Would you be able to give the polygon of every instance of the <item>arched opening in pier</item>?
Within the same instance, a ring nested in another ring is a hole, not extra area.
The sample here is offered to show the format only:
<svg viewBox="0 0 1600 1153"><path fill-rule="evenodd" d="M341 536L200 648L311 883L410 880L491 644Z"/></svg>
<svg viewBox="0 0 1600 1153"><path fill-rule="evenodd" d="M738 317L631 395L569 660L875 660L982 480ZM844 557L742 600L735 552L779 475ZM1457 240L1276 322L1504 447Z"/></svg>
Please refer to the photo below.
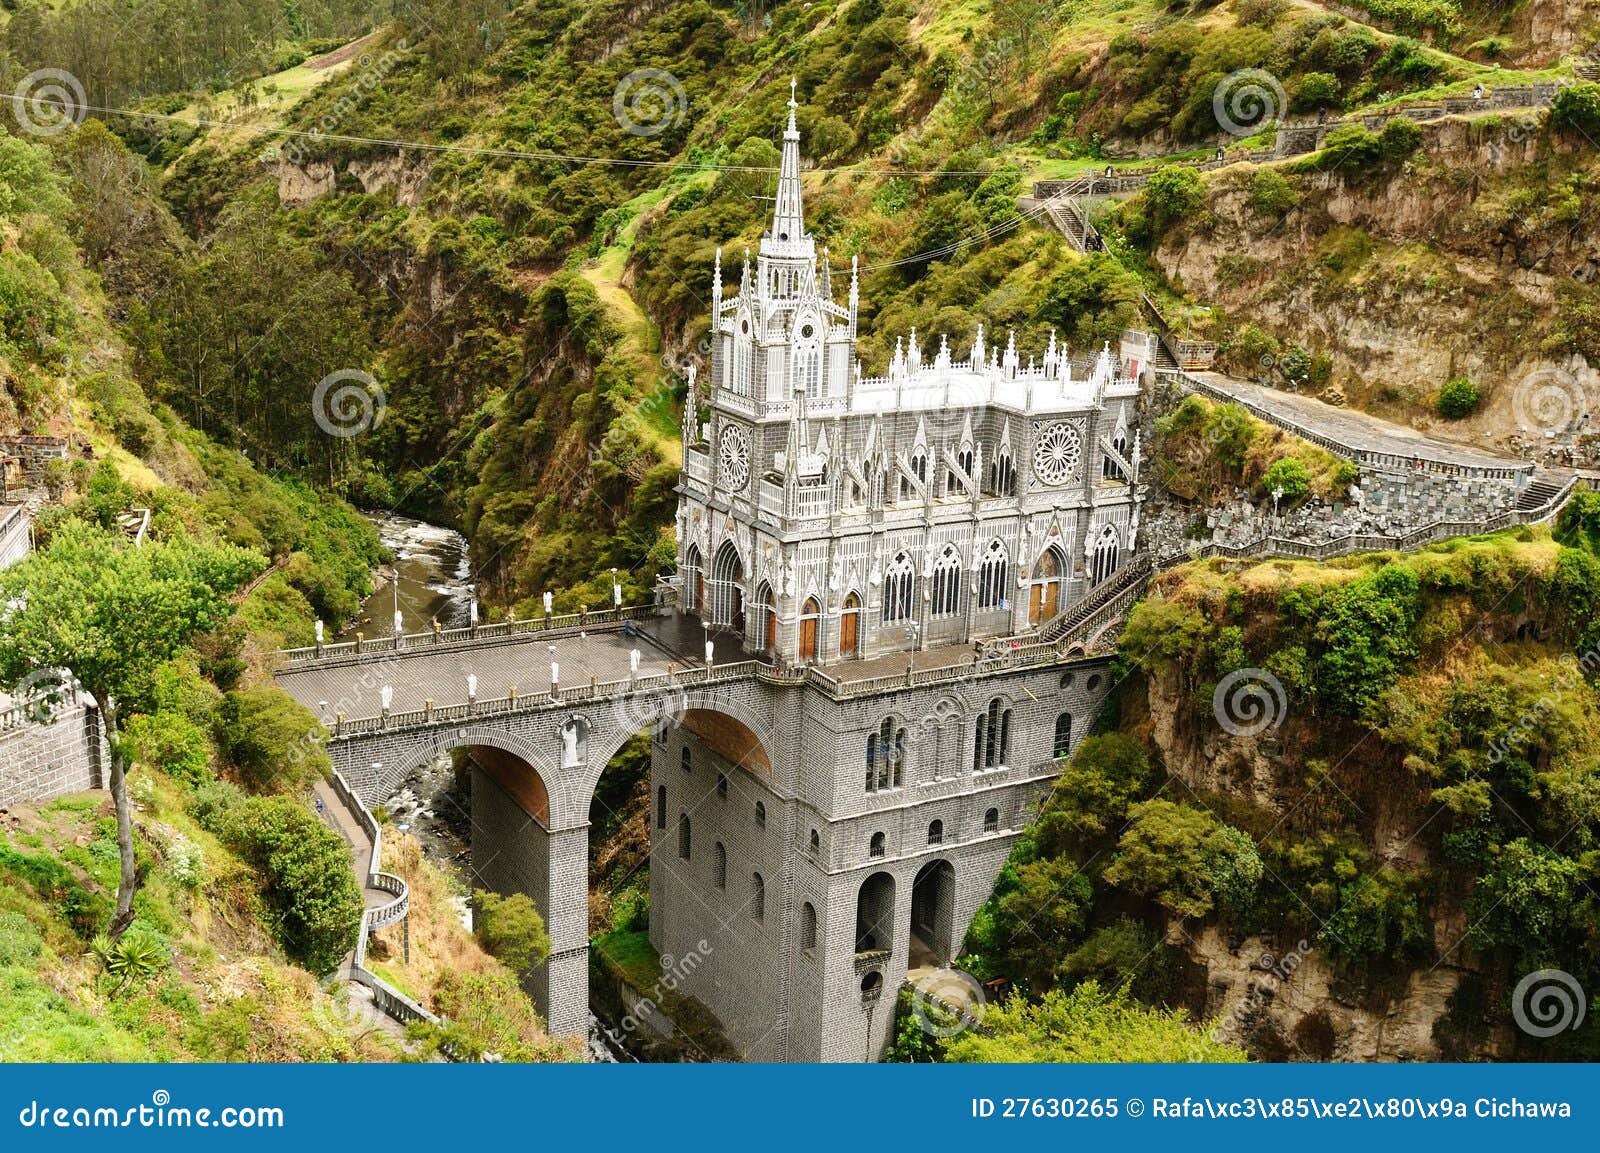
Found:
<svg viewBox="0 0 1600 1153"><path fill-rule="evenodd" d="M951 960L955 881L953 865L947 860L937 859L926 863L915 877L912 889L909 954L909 968L946 966Z"/></svg>

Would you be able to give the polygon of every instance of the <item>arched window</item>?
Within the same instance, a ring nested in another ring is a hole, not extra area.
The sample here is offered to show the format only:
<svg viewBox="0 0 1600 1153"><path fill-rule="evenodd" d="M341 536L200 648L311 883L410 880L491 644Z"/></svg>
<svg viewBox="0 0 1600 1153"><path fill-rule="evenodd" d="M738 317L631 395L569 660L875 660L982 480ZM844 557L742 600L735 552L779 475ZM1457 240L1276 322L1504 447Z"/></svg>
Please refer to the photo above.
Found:
<svg viewBox="0 0 1600 1153"><path fill-rule="evenodd" d="M819 833L816 829L812 829L810 833L809 848L811 854L816 857L820 852L820 837Z"/></svg>
<svg viewBox="0 0 1600 1153"><path fill-rule="evenodd" d="M869 856L873 858L880 858L884 856L886 851L886 835L880 831L872 834L869 843Z"/></svg>
<svg viewBox="0 0 1600 1153"><path fill-rule="evenodd" d="M912 614L914 579L913 565L908 554L900 552L895 557L884 577L883 586L883 623L888 624L909 620Z"/></svg>
<svg viewBox="0 0 1600 1153"><path fill-rule="evenodd" d="M1067 755L1071 749L1072 727L1072 716L1068 713L1061 713L1056 720L1053 750L1053 755L1059 757Z"/></svg>
<svg viewBox="0 0 1600 1153"><path fill-rule="evenodd" d="M1062 555L1053 545L1042 550L1035 564L1030 592L1029 613L1030 624L1036 626L1054 617L1060 606L1060 596L1064 567Z"/></svg>
<svg viewBox="0 0 1600 1153"><path fill-rule="evenodd" d="M803 390L808 400L820 397L821 375L821 349L814 340L803 341L794 347L791 389L796 391ZM810 322L802 327L800 334L803 338L809 333L815 335Z"/></svg>
<svg viewBox="0 0 1600 1153"><path fill-rule="evenodd" d="M1006 607L1008 600L1007 584L1008 572L1008 553L1002 541L996 539L986 548L979 566L978 597L978 609L993 609Z"/></svg>
<svg viewBox="0 0 1600 1153"><path fill-rule="evenodd" d="M755 804L754 809L755 824L759 828L765 829L767 818L766 808L763 802L758 800Z"/></svg>
<svg viewBox="0 0 1600 1153"><path fill-rule="evenodd" d="M1116 528L1111 525L1106 525L1094 545L1090 565L1091 584L1098 584L1110 576L1117 570L1119 563L1120 545Z"/></svg>
<svg viewBox="0 0 1600 1153"><path fill-rule="evenodd" d="M994 698L977 718L975 732L973 766L974 772L1001 767L1007 762L1012 711L998 698Z"/></svg>
<svg viewBox="0 0 1600 1153"><path fill-rule="evenodd" d="M960 557L955 548L947 545L942 551L934 567L930 611L933 616L947 616L955 614L959 608L961 573Z"/></svg>
<svg viewBox="0 0 1600 1153"><path fill-rule="evenodd" d="M911 472L926 486L928 461L926 450L919 445L914 450L910 462Z"/></svg>
<svg viewBox="0 0 1600 1153"><path fill-rule="evenodd" d="M777 620L774 597L770 584L763 581L757 590L757 610L755 643L759 650L770 651L775 648L777 640Z"/></svg>
<svg viewBox="0 0 1600 1153"><path fill-rule="evenodd" d="M726 541L718 551L714 560L711 587L711 615L714 623L743 629L743 567L736 548L731 541Z"/></svg>
<svg viewBox="0 0 1600 1153"><path fill-rule="evenodd" d="M942 844L944 835L944 829L942 820L934 819L928 827L927 843L931 845Z"/></svg>
<svg viewBox="0 0 1600 1153"><path fill-rule="evenodd" d="M678 825L678 854L681 859L689 860L691 856L691 846L692 842L691 823L687 814L680 814L680 819Z"/></svg>
<svg viewBox="0 0 1600 1153"><path fill-rule="evenodd" d="M719 798L725 800L728 793L728 779L725 773L719 771L717 775L716 786L716 791Z"/></svg>
<svg viewBox="0 0 1600 1153"><path fill-rule="evenodd" d="M667 821L667 790L665 785L660 785L657 789L656 816L657 829L665 829Z"/></svg>
<svg viewBox="0 0 1600 1153"><path fill-rule="evenodd" d="M991 807L985 811L983 822L983 828L985 832L996 832L999 828L999 809Z"/></svg>
<svg viewBox="0 0 1600 1153"><path fill-rule="evenodd" d="M681 767L684 772L688 773L692 771L692 754L690 748L686 746L681 751Z"/></svg>
<svg viewBox="0 0 1600 1153"><path fill-rule="evenodd" d="M764 922L766 907L766 890L764 880L760 872L752 873L751 900L753 918L758 922Z"/></svg>
<svg viewBox="0 0 1600 1153"><path fill-rule="evenodd" d="M1103 454L1102 478L1120 480L1127 479L1122 469L1110 454ZM1119 424L1112 442L1112 446L1118 455L1126 459L1128 451L1128 443L1126 427Z"/></svg>
<svg viewBox="0 0 1600 1153"><path fill-rule="evenodd" d="M745 396L750 395L752 349L750 339L750 323L748 317L742 317L739 322L739 331L732 339L733 351L732 390L736 395Z"/></svg>
<svg viewBox="0 0 1600 1153"><path fill-rule="evenodd" d="M814 905L808 901L802 903L799 931L799 947L803 950L810 950L815 947L817 935L817 917Z"/></svg>
<svg viewBox="0 0 1600 1153"><path fill-rule="evenodd" d="M726 890L726 873L727 857L724 845L720 841L714 843L713 854L713 878L715 886L720 890Z"/></svg>
<svg viewBox="0 0 1600 1153"><path fill-rule="evenodd" d="M1003 447L997 459L995 474L995 489L997 495L1010 495L1013 489L1014 481L1014 469L1011 455L1009 449Z"/></svg>
<svg viewBox="0 0 1600 1153"><path fill-rule="evenodd" d="M893 717L884 718L876 732L869 734L867 741L866 766L866 790L868 793L902 786L907 734L905 727L898 725Z"/></svg>
<svg viewBox="0 0 1600 1153"><path fill-rule="evenodd" d="M691 543L685 551L683 570L684 607L687 612L699 613L703 611L703 583L701 555L697 546Z"/></svg>

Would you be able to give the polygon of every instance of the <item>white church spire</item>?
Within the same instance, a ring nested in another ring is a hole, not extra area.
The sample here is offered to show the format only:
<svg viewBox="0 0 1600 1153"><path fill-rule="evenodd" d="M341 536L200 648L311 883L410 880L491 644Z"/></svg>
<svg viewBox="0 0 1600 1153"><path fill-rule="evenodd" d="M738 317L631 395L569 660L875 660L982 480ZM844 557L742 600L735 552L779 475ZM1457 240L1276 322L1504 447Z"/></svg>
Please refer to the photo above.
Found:
<svg viewBox="0 0 1600 1153"><path fill-rule="evenodd" d="M795 255L805 234L799 166L799 133L796 120L795 80L791 79L791 96L788 103L789 117L783 136L779 178L771 227L765 241L776 241L776 245L763 244L763 248L779 255Z"/></svg>

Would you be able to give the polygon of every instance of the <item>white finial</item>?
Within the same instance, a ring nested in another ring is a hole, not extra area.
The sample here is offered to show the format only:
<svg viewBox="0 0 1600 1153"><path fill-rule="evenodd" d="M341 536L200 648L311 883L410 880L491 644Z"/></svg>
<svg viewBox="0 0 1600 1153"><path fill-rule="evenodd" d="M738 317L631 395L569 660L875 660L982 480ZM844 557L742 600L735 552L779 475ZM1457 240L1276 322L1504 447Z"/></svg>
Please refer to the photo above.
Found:
<svg viewBox="0 0 1600 1153"><path fill-rule="evenodd" d="M787 105L791 110L798 107L795 97L797 81L794 77L791 77L790 86L791 84L791 95Z"/></svg>

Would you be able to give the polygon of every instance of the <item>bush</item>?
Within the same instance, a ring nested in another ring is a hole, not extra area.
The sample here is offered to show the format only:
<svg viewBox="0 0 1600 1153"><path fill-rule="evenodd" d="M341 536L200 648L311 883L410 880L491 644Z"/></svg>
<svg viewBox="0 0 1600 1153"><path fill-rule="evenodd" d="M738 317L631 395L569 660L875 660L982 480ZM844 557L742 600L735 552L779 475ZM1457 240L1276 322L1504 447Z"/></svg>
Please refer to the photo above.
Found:
<svg viewBox="0 0 1600 1153"><path fill-rule="evenodd" d="M1309 471L1298 457L1286 456L1273 463L1267 470L1262 480L1269 493L1282 490L1282 499L1291 503L1302 498L1309 492L1311 483Z"/></svg>
<svg viewBox="0 0 1600 1153"><path fill-rule="evenodd" d="M208 751L209 747L205 732L182 713L164 710L131 717L125 727L125 736L130 744L134 761L159 770L190 784L199 784L210 776Z"/></svg>
<svg viewBox="0 0 1600 1153"><path fill-rule="evenodd" d="M1285 176L1273 169L1261 168L1256 170L1251 180L1248 201L1251 210L1262 216L1280 216L1292 209L1300 199Z"/></svg>
<svg viewBox="0 0 1600 1153"><path fill-rule="evenodd" d="M1192 215L1204 205L1204 183L1200 175L1192 168L1181 165L1168 165L1161 168L1150 177L1144 192L1144 203L1153 228L1159 236L1173 224Z"/></svg>
<svg viewBox="0 0 1600 1153"><path fill-rule="evenodd" d="M474 932L482 947L518 974L524 974L543 964L548 957L551 943L543 921L531 898L521 892L505 896L479 888L474 891Z"/></svg>
<svg viewBox="0 0 1600 1153"><path fill-rule="evenodd" d="M1440 416L1450 419L1461 419L1470 414L1478 405L1480 396L1477 386L1467 377L1458 377L1446 383L1441 389L1436 401L1436 410Z"/></svg>
<svg viewBox="0 0 1600 1153"><path fill-rule="evenodd" d="M226 693L219 709L216 736L220 747L239 773L244 784L254 792L286 792L300 789L316 778L332 772L332 765L323 746L325 732L310 711L274 685Z"/></svg>
<svg viewBox="0 0 1600 1153"><path fill-rule="evenodd" d="M245 797L227 786L211 786L192 809L199 820L263 876L262 900L270 914L266 919L287 956L314 973L331 971L354 945L365 901L355 878L349 846L314 814L289 797Z"/></svg>
<svg viewBox="0 0 1600 1153"><path fill-rule="evenodd" d="M1330 73L1311 72L1304 75L1296 89L1291 105L1294 112L1307 112L1337 106L1341 103L1342 86L1337 78Z"/></svg>
<svg viewBox="0 0 1600 1153"><path fill-rule="evenodd" d="M1600 82L1580 82L1559 88L1551 105L1550 124L1558 130L1566 130L1590 139L1600 134Z"/></svg>

